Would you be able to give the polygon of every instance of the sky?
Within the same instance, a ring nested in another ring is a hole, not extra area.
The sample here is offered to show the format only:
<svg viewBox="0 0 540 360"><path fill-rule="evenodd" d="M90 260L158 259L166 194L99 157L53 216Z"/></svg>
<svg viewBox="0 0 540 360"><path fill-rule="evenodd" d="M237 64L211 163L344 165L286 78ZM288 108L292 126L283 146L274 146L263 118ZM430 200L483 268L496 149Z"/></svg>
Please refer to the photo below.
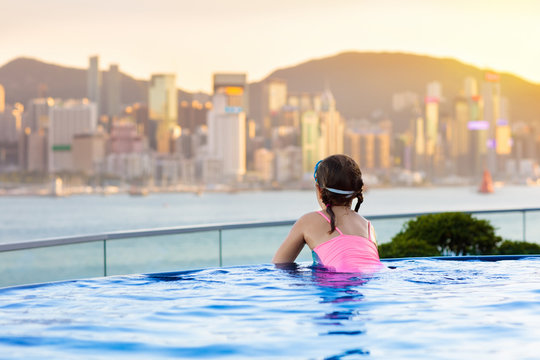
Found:
<svg viewBox="0 0 540 360"><path fill-rule="evenodd" d="M100 55L100 69L105 70L112 64L118 64L121 71L140 79L149 79L152 73L176 73L178 87L188 91L210 91L213 72L247 72L249 81L258 81L277 69L298 64L311 59L329 56L349 51L402 52L454 58L466 63L503 72L509 72L533 82L540 83L540 1L534 0L220 0L95 0L91 1L65 0L0 0L0 66L15 58L23 56L72 67L87 68L90 55Z"/></svg>

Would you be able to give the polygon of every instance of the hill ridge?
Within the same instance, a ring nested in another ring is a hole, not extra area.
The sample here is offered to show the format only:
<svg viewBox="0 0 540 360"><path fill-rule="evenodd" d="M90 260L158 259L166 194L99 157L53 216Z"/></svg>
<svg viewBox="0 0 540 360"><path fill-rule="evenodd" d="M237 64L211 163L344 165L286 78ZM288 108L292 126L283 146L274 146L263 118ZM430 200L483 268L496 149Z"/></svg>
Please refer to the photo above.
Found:
<svg viewBox="0 0 540 360"><path fill-rule="evenodd" d="M374 113L381 113L388 117L393 115L391 103L393 94L408 91L416 92L420 98L424 97L427 82L438 81L442 84L442 92L447 102L440 107L448 113L452 113L452 101L462 90L465 77L471 76L477 79L480 93L483 74L491 69L483 69L454 58L389 51L375 52L362 52L347 50L333 55L314 58L291 66L278 68L261 80L249 84L250 94L250 109L255 113L260 109L261 83L270 78L279 78L287 81L289 92L320 92L328 86L334 95L339 110L346 118L358 118L369 117ZM7 103L18 102L25 104L29 99L42 95L65 98L86 97L86 69L65 66L43 61L31 56L22 56L14 59L0 67L0 83L5 87ZM511 120L540 122L540 85L508 72L496 72L501 76L501 94L509 99ZM122 103L146 102L148 87L148 80L138 80L121 72ZM192 94L179 88L179 99L191 100ZM105 83L108 71L103 70L103 83Z"/></svg>

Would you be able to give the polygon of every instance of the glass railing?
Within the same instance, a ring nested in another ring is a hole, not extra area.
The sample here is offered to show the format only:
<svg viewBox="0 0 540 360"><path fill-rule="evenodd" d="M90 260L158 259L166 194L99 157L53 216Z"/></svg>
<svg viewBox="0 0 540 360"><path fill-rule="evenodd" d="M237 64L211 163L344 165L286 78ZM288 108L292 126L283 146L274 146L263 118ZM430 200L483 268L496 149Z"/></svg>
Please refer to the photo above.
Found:
<svg viewBox="0 0 540 360"><path fill-rule="evenodd" d="M60 280L75 279L113 275L174 271L187 269L268 263L276 250L288 233L294 221L244 223L158 229L110 233L91 236L84 236L42 240L9 244L0 244L0 287ZM490 210L469 212L476 217L489 220L502 238L512 240L522 240L540 243L540 209L529 209ZM426 213L410 213L404 214L367 216L376 229L379 243L387 242L400 231L406 221ZM306 246L299 256L298 261L311 261L311 253Z"/></svg>

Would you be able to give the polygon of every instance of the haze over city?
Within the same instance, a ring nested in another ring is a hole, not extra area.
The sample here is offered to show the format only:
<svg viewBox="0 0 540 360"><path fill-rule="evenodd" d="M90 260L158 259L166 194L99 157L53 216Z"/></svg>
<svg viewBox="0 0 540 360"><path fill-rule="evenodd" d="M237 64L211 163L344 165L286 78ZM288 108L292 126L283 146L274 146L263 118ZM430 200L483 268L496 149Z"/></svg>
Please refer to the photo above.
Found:
<svg viewBox="0 0 540 360"><path fill-rule="evenodd" d="M288 66L313 58L326 56L349 50L405 52L452 58L484 68L513 73L533 82L540 82L540 49L533 40L540 35L540 23L537 18L540 8L540 3L532 0L506 1L401 1L396 0L368 1L347 0L335 2L317 0L288 2L283 0L250 2L245 0L219 1L208 0L196 1L95 1L90 4L63 0L40 2L24 0L14 2L4 0L1 7L5 15L0 25L0 65L20 56L34 57L49 62L81 68L87 67L88 54L98 54L104 67L111 63L120 64L121 71L142 79L148 79L153 72L177 73L176 86L189 91L211 91L212 72L246 72L250 81L260 80L276 68Z"/></svg>

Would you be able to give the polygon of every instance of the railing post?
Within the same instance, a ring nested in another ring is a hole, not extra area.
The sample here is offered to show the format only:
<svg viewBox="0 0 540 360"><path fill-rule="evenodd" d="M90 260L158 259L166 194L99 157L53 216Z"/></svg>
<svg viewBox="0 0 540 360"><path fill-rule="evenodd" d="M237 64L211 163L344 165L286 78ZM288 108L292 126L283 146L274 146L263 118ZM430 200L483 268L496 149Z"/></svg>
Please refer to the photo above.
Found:
<svg viewBox="0 0 540 360"><path fill-rule="evenodd" d="M106 244L106 239L104 239L103 242L103 270L104 276L107 276L107 261Z"/></svg>
<svg viewBox="0 0 540 360"><path fill-rule="evenodd" d="M222 267L222 229L220 229L218 230L219 234L219 267Z"/></svg>
<svg viewBox="0 0 540 360"><path fill-rule="evenodd" d="M522 210L522 229L523 231L522 238L525 243L526 240L526 211L524 210Z"/></svg>

